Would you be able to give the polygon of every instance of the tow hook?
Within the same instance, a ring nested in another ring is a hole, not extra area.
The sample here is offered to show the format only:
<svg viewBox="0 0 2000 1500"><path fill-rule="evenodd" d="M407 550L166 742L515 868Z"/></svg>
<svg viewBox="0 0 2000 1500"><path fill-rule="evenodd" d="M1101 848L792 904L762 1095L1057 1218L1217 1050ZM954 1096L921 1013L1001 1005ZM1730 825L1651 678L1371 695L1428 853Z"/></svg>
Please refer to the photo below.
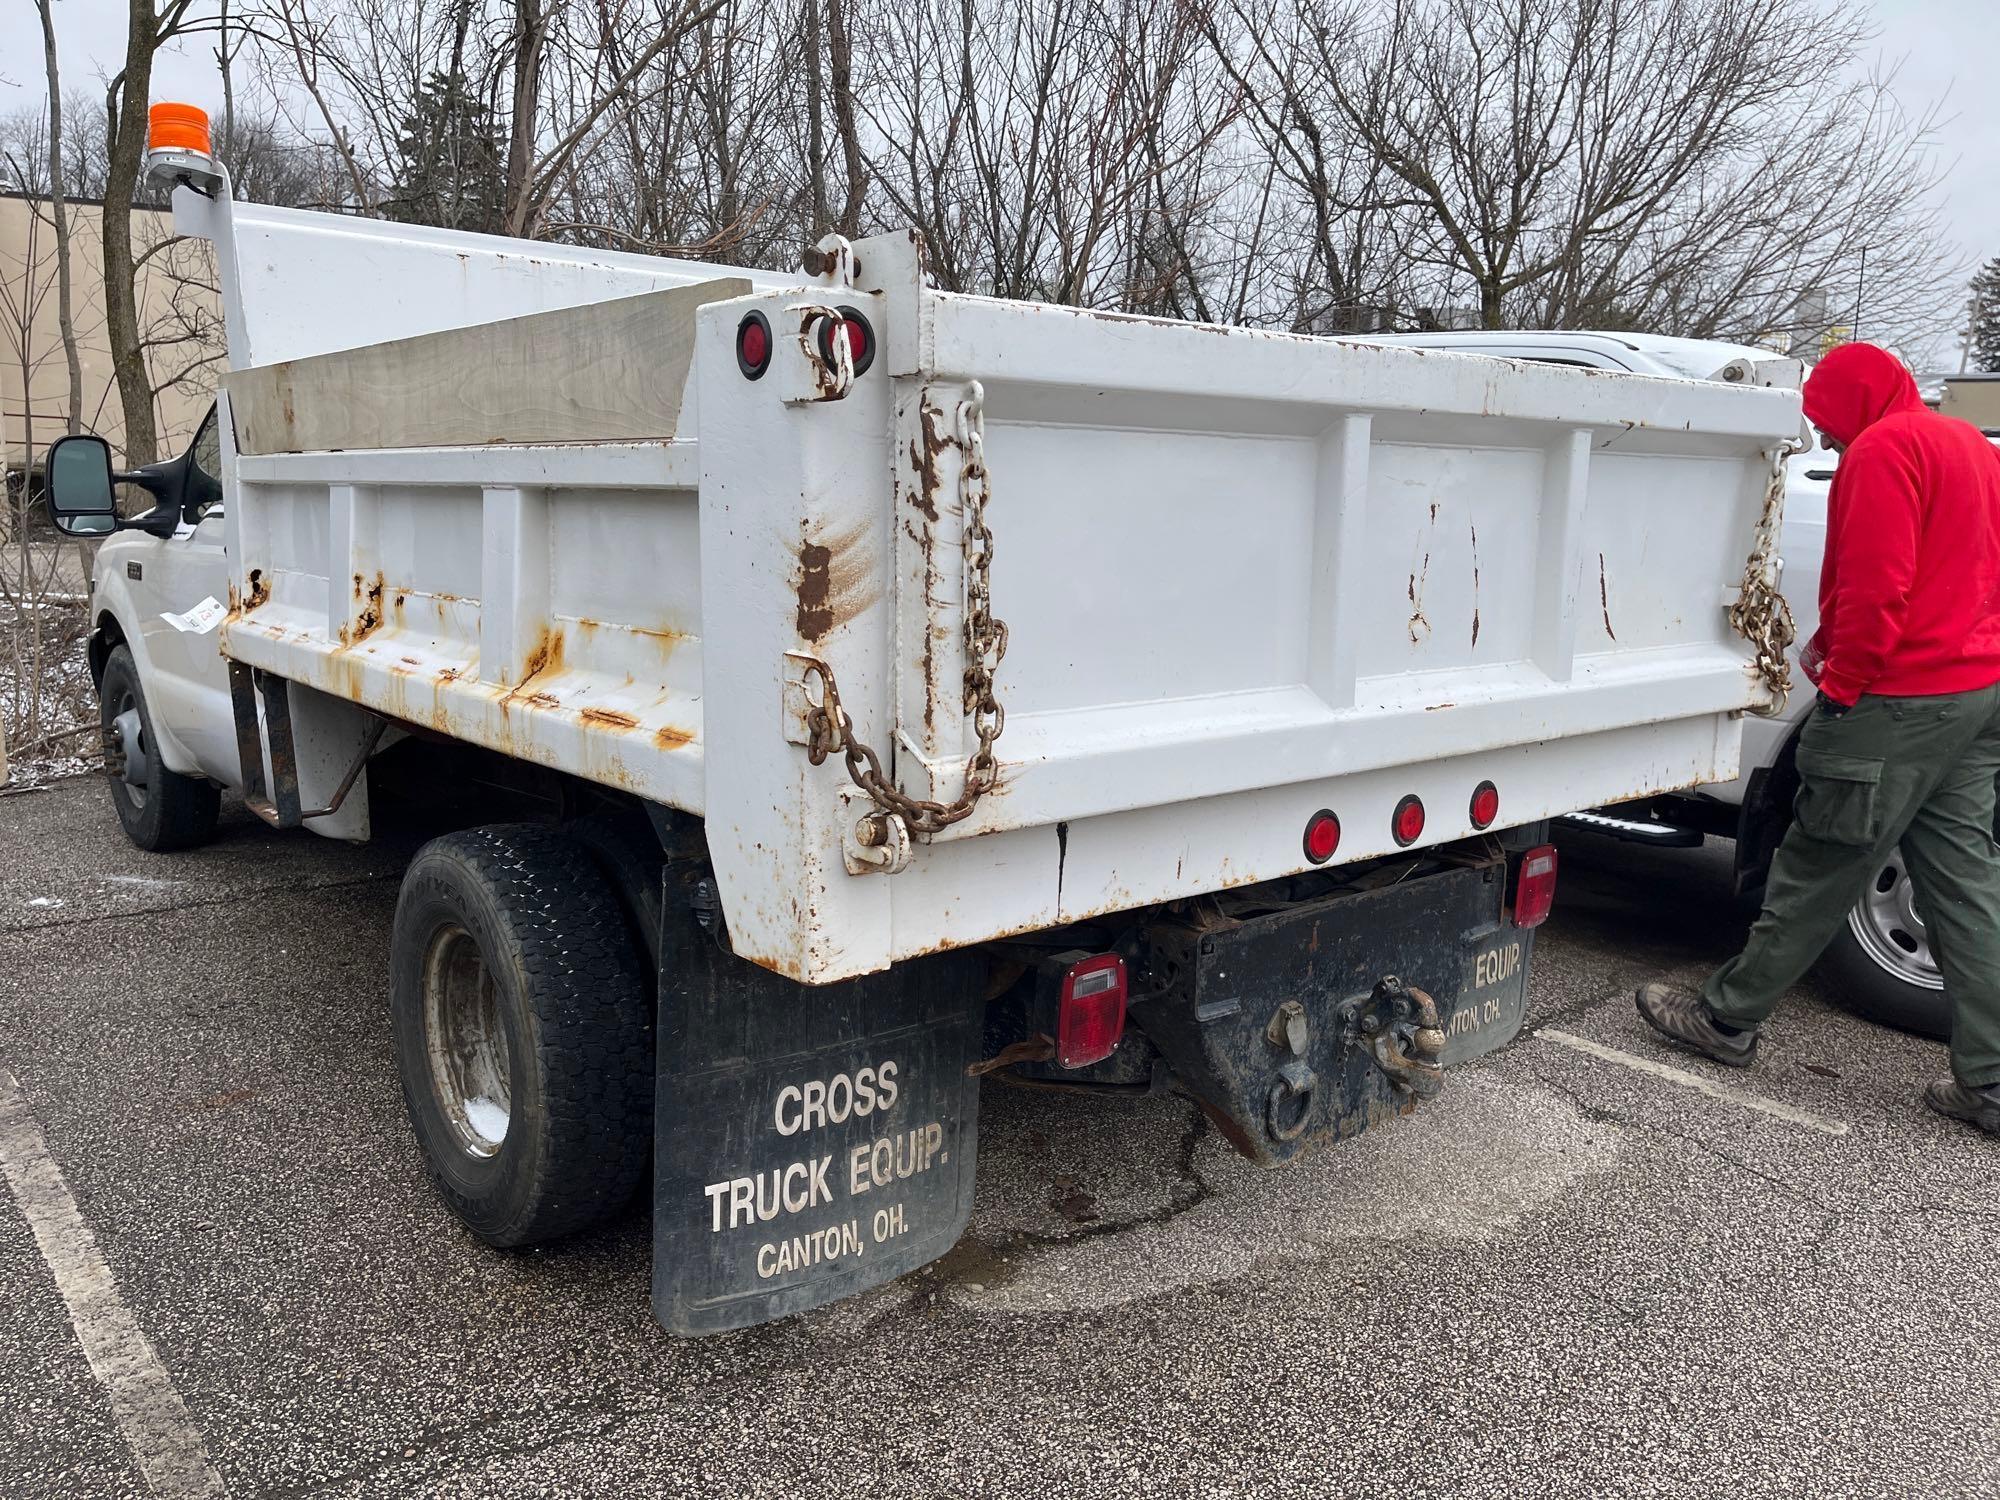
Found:
<svg viewBox="0 0 2000 1500"><path fill-rule="evenodd" d="M1338 1011L1347 1044L1364 1046L1372 1060L1397 1090L1426 1100L1441 1092L1445 1075L1436 1060L1445 1043L1435 1000L1424 990L1406 985L1394 975L1383 976L1369 996L1346 1001Z"/></svg>
<svg viewBox="0 0 2000 1500"><path fill-rule="evenodd" d="M1266 1126L1273 1139L1288 1143L1303 1134L1313 1115L1313 1098L1319 1080L1304 1060L1309 1044L1309 1030L1304 1006L1298 1000L1287 1000L1280 1005L1267 1027L1266 1038L1273 1046L1290 1052L1291 1058L1279 1069L1266 1095Z"/></svg>

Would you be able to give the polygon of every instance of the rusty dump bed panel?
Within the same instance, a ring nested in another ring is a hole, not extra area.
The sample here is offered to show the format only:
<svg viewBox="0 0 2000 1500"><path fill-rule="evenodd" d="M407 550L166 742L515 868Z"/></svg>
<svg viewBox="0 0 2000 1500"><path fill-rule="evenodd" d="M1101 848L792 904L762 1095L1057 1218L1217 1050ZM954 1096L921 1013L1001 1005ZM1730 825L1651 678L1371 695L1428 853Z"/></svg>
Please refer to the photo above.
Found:
<svg viewBox="0 0 2000 1500"><path fill-rule="evenodd" d="M1421 798L1420 848L1468 836L1474 789L1495 783L1502 826L1735 774L1742 712L1762 695L1725 615L1762 511L1774 450L1798 431L1797 395L1077 312L933 292L911 236L863 242L848 286L566 250L538 273L534 246L182 198L183 228L217 237L232 326L224 462L235 591L221 636L226 655L293 682L302 801L320 805L378 714L702 815L734 951L808 984L877 972L896 960L1307 870L1304 827L1323 808L1340 819L1339 862L1398 852L1397 807ZM815 336L836 306L867 334L849 377ZM295 286L328 284L357 305L350 315L301 311ZM855 751L822 754L831 680ZM768 334L768 364L741 359L737 335L754 321ZM365 799L320 830L365 836ZM926 828L919 802L963 812Z"/></svg>

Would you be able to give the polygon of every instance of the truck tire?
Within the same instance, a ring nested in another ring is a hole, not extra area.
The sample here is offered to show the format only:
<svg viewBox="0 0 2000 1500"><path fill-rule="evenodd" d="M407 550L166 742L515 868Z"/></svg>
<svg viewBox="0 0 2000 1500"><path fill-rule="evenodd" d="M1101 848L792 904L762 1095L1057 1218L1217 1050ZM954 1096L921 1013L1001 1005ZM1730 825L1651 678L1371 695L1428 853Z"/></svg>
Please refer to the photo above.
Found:
<svg viewBox="0 0 2000 1500"><path fill-rule="evenodd" d="M1844 921L1820 959L1818 968L1836 1002L1863 1018L1910 1032L1948 1040L1952 1029L1952 1013L1899 852L1892 851L1870 888Z"/></svg>
<svg viewBox="0 0 2000 1500"><path fill-rule="evenodd" d="M444 835L420 848L402 882L391 940L391 1010L404 1097L428 1174L448 1206L479 1238L496 1247L525 1246L580 1232L629 1205L644 1173L651 1145L654 1077L654 992L617 896L588 851L562 833L529 825L495 825Z"/></svg>
<svg viewBox="0 0 2000 1500"><path fill-rule="evenodd" d="M112 801L123 830L132 843L147 852L165 853L193 847L210 839L219 815L220 788L205 779L183 775L167 769L155 755L153 724L130 648L122 643L111 649L99 684L100 720L107 742L116 728L121 734L137 725L137 745L127 746L128 765L143 772L143 782L135 782L122 773L109 778Z"/></svg>

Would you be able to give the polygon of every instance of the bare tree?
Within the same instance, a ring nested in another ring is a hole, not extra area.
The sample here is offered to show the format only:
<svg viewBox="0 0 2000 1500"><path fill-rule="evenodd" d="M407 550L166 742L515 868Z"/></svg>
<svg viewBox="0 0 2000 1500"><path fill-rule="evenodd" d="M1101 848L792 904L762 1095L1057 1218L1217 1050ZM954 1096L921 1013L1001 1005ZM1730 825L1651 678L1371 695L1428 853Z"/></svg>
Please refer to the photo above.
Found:
<svg viewBox="0 0 2000 1500"><path fill-rule="evenodd" d="M1354 296L1362 279L1333 269L1340 236L1357 252L1369 217L1388 225L1396 272L1384 285L1393 318L1420 322L1419 306L1469 300L1486 326L1591 322L1698 335L1768 333L1785 330L1814 297L1840 300L1854 288L1862 249L1872 241L1899 247L1898 311L1927 317L1949 267L1936 250L1928 121L1902 118L1882 79L1827 91L1826 80L1848 76L1869 30L1848 0L1387 0L1374 4L1297 0L1273 16L1235 0L1233 33L1216 37L1225 65L1254 80L1260 131L1309 207L1333 300Z"/></svg>
<svg viewBox="0 0 2000 1500"><path fill-rule="evenodd" d="M153 414L153 387L145 363L134 282L135 270L131 230L131 208L138 191L147 135L152 66L158 50L173 39L214 29L214 19L193 0L127 0L127 45L122 70L110 80L106 90L107 166L104 188L103 277L107 331L124 419L128 459L137 464L154 459L158 440Z"/></svg>
<svg viewBox="0 0 2000 1500"><path fill-rule="evenodd" d="M82 372L74 325L70 226L63 180L62 125L62 94L52 0L36 0L43 33L47 99L47 129L49 209L55 242L59 331L67 369L66 431L80 432L83 397Z"/></svg>

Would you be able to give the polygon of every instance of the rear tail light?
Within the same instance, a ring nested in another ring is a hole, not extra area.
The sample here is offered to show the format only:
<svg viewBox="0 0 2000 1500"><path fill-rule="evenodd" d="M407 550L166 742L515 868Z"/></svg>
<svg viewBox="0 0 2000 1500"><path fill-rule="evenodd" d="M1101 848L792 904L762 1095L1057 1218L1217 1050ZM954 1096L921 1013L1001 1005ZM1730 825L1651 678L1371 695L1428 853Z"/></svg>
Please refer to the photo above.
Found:
<svg viewBox="0 0 2000 1500"><path fill-rule="evenodd" d="M1473 829L1483 830L1491 826L1499 813L1499 795L1496 786L1490 781L1483 781L1475 790L1470 801L1469 814Z"/></svg>
<svg viewBox="0 0 2000 1500"><path fill-rule="evenodd" d="M1530 850L1522 857L1516 882L1513 907L1513 921L1517 927L1530 928L1541 925L1549 917L1555 894L1558 862L1556 849L1548 844Z"/></svg>
<svg viewBox="0 0 2000 1500"><path fill-rule="evenodd" d="M1340 839L1340 826L1337 816L1329 810L1320 810L1310 819L1303 836L1303 846L1306 857L1314 864L1325 864L1337 850Z"/></svg>
<svg viewBox="0 0 2000 1500"><path fill-rule="evenodd" d="M1062 1068L1075 1069L1104 1060L1116 1049L1122 1036L1127 1003L1127 975L1124 960L1116 954L1103 954L1082 960L1069 968L1062 982L1058 1020L1057 1061Z"/></svg>
<svg viewBox="0 0 2000 1500"><path fill-rule="evenodd" d="M758 380L768 368L772 352L772 337L769 322L761 312L752 311L745 314L739 324L736 339L736 350L740 371L748 380Z"/></svg>
<svg viewBox="0 0 2000 1500"><path fill-rule="evenodd" d="M1425 825L1425 811L1421 800L1413 794L1403 798L1396 807L1392 819L1392 834L1398 846L1407 846L1414 843L1422 835Z"/></svg>

